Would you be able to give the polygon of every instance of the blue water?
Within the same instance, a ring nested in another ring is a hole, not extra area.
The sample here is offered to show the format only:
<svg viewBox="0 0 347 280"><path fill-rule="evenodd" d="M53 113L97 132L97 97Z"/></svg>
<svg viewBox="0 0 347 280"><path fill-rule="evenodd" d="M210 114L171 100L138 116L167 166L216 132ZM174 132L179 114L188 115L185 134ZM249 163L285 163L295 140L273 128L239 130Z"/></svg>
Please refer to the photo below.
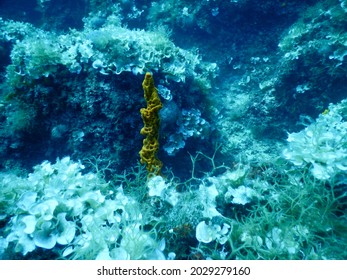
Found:
<svg viewBox="0 0 347 280"><path fill-rule="evenodd" d="M0 173L0 183L3 191L0 197L0 257L4 259L346 259L346 234L347 134L346 34L347 4L346 0L298 1L258 1L248 0L180 1L44 0L16 1L2 0L0 4ZM139 134L144 123L139 110L147 106L142 85L146 72L151 73L162 104L162 108L149 118L149 123L156 123L154 137ZM160 161L163 166L152 175L147 172L154 159ZM138 155L142 147L148 149L146 161Z"/></svg>

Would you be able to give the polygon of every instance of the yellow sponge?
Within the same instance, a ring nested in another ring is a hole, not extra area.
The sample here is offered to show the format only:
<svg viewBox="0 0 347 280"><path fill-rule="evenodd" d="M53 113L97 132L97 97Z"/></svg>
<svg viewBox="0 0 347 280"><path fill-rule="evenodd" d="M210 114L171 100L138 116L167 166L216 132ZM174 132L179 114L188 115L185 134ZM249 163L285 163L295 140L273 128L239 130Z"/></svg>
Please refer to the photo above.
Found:
<svg viewBox="0 0 347 280"><path fill-rule="evenodd" d="M142 85L144 92L144 97L147 104L147 108L141 108L140 110L141 116L143 120L144 126L139 133L147 137L143 141L143 146L140 152L139 151L141 164L146 164L146 168L149 173L156 175L160 175L161 169L163 164L157 157L157 153L159 149L159 130L160 124L159 111L162 107L162 104L158 95L158 91L154 84L154 80L152 74L147 72L144 79Z"/></svg>

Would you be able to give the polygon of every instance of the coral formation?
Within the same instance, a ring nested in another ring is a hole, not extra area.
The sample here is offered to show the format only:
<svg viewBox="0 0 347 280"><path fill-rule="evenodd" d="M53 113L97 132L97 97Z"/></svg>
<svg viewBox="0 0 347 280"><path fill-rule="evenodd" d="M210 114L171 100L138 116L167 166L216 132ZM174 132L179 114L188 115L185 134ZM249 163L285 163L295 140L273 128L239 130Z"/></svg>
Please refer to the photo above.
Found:
<svg viewBox="0 0 347 280"><path fill-rule="evenodd" d="M142 84L144 92L144 97L147 104L147 108L142 108L140 111L144 124L144 127L139 132L147 137L143 140L143 146L140 152L140 161L142 164L146 164L146 168L149 173L160 174L163 163L157 158L157 154L159 149L159 127L160 125L159 110L163 107L158 94L158 91L154 85L154 80L151 74L148 71Z"/></svg>

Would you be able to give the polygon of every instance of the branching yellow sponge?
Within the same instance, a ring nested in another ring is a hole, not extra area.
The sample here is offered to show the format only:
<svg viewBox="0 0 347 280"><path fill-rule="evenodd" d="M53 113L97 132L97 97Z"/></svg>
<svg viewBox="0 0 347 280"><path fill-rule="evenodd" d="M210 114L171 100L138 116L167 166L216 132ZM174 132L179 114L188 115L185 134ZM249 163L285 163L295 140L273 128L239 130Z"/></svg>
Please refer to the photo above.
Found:
<svg viewBox="0 0 347 280"><path fill-rule="evenodd" d="M159 149L159 131L160 123L159 112L162 107L162 104L159 97L157 88L154 85L154 79L150 73L146 73L142 86L144 91L144 97L147 104L147 108L141 108L140 110L141 116L143 120L144 126L139 133L147 137L143 141L143 146L140 152L139 151L141 164L146 164L147 171L151 174L159 175L163 164L157 157L157 153Z"/></svg>

